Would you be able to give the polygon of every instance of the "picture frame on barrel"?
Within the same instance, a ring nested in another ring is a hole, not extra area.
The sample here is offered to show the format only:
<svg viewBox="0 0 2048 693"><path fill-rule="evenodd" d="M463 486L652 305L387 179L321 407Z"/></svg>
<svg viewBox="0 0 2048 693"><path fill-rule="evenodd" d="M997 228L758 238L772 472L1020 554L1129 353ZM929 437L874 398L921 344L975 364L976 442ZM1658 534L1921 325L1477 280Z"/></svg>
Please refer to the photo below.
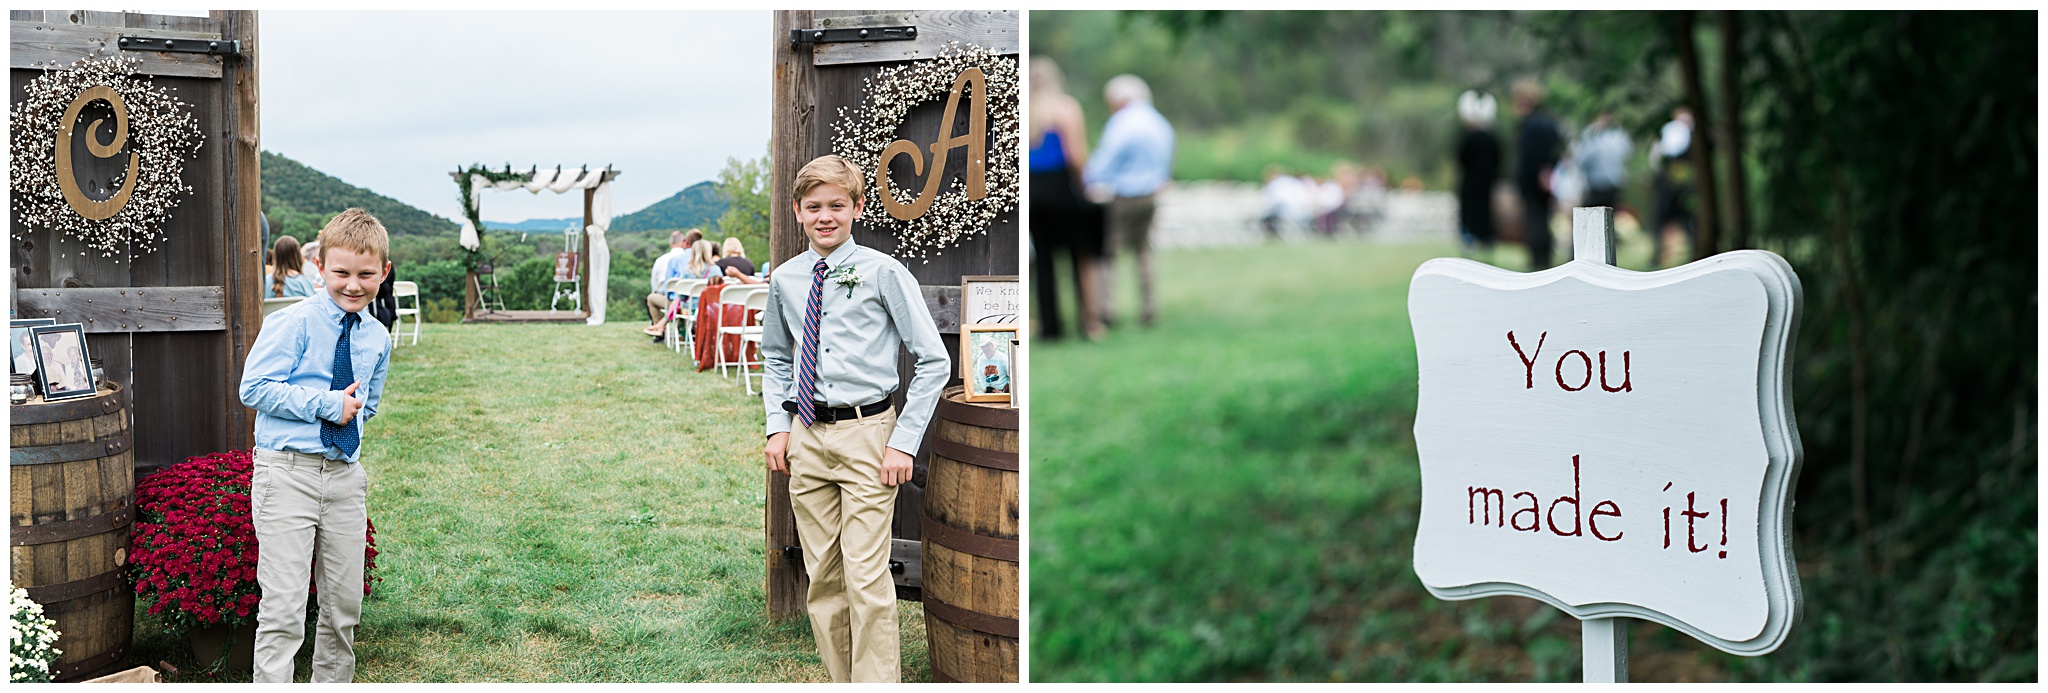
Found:
<svg viewBox="0 0 2048 693"><path fill-rule="evenodd" d="M30 327L37 367L36 379L41 386L45 402L91 396L98 392L92 377L88 346L81 323L64 324Z"/></svg>
<svg viewBox="0 0 2048 693"><path fill-rule="evenodd" d="M33 338L30 332L31 327L55 325L55 319L47 318L10 320L10 333L11 355L10 374L33 375L37 372Z"/></svg>
<svg viewBox="0 0 2048 693"><path fill-rule="evenodd" d="M1019 328L1016 323L962 325L961 361L963 365L962 377L965 384L965 402L1013 402L1012 358Z"/></svg>

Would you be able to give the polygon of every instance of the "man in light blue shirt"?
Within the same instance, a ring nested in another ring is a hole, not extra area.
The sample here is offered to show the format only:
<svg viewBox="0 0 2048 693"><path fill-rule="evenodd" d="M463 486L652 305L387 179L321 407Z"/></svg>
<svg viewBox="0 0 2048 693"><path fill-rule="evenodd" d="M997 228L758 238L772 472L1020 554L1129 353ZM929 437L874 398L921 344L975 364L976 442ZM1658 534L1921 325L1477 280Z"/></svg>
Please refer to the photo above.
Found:
<svg viewBox="0 0 2048 693"><path fill-rule="evenodd" d="M702 233L692 228L690 232L672 231L669 238L670 250L655 259L651 267L651 292L645 300L650 317L650 326L642 331L652 336L663 334L663 319L670 304L677 297L663 290L663 284L669 280L681 277L687 262L691 241L688 237L689 233Z"/></svg>
<svg viewBox="0 0 2048 693"><path fill-rule="evenodd" d="M253 681L260 683L291 683L295 656L304 638L307 597L317 550L319 611L310 680L317 682L350 682L355 668L353 642L363 600L368 476L359 463L364 420L376 416L388 370L389 332L366 310L390 269L387 232L372 215L351 208L333 218L320 233L324 292L267 316L247 358L239 390L241 402L257 411L249 509L258 544L257 581L262 595L257 605Z"/></svg>
<svg viewBox="0 0 2048 693"><path fill-rule="evenodd" d="M1150 325L1156 318L1149 236L1156 208L1155 195L1171 180L1174 139L1173 127L1153 108L1148 85L1138 76L1126 74L1113 77L1105 86L1105 97L1113 112L1105 124L1097 149L1084 168L1084 179L1092 199L1108 201L1105 261L1099 264L1102 322L1110 323L1116 253L1126 249L1134 254L1138 263L1143 324Z"/></svg>

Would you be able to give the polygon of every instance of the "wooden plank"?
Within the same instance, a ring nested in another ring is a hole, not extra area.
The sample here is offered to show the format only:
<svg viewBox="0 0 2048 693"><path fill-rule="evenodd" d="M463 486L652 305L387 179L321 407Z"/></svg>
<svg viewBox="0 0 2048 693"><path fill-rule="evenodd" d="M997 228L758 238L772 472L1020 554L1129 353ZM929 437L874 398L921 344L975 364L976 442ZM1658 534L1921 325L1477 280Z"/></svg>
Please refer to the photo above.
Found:
<svg viewBox="0 0 2048 693"><path fill-rule="evenodd" d="M792 188L796 172L815 155L816 69L786 42L790 29L807 27L814 17L810 10L776 11L771 36L774 85L772 112L769 267L801 253L805 241L796 227L793 208L780 202ZM766 602L770 618L791 618L803 615L809 584L800 561L793 565L783 556L782 547L798 545L786 474L767 470L764 530L767 551Z"/></svg>
<svg viewBox="0 0 2048 693"><path fill-rule="evenodd" d="M817 44L812 47L812 65L817 66L842 65L926 59L935 56L943 46L952 41L988 48L1002 54L1018 54L1021 46L1019 12L1015 10L928 10L824 18L816 20L815 26L799 28L856 28L886 26L916 26L918 34L915 40ZM789 33L785 31L781 35L786 43Z"/></svg>
<svg viewBox="0 0 2048 693"><path fill-rule="evenodd" d="M916 540L892 539L891 552L891 560L904 564L904 571L893 576L897 588L922 589L922 543Z"/></svg>
<svg viewBox="0 0 2048 693"><path fill-rule="evenodd" d="M260 283L262 279L262 246L259 93L259 35L256 11L212 11L209 18L220 25L223 39L241 41L242 55L225 63L220 100L227 140L224 155L227 198L223 228L227 236L218 251L226 270L223 283L226 290L225 331L220 342L225 377L239 380L247 356L262 322ZM213 404L222 416L224 449L247 449L254 446L254 410L243 405L230 387L227 397Z"/></svg>
<svg viewBox="0 0 2048 693"><path fill-rule="evenodd" d="M212 331L226 329L223 287L217 286L20 289L16 292L17 308L22 318L51 317L61 323L80 322L88 333Z"/></svg>
<svg viewBox="0 0 2048 693"><path fill-rule="evenodd" d="M920 285L920 290L927 307L937 326L939 334L958 335L960 330L960 314L959 305L961 293L961 287L957 285Z"/></svg>
<svg viewBox="0 0 2048 693"><path fill-rule="evenodd" d="M171 38L220 39L219 32L136 29L57 23L12 21L10 25L10 67L30 69L67 69L76 60L119 53L140 59L135 71L145 75L207 78L221 78L223 57L217 55L155 51L120 51L117 39L123 35Z"/></svg>

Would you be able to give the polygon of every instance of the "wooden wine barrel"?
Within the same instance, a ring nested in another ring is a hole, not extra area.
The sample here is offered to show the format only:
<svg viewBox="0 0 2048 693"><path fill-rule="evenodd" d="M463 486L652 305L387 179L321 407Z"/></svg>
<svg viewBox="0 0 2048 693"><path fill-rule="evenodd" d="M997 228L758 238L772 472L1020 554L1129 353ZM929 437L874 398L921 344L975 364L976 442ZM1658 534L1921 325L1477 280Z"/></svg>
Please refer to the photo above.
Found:
<svg viewBox="0 0 2048 693"><path fill-rule="evenodd" d="M1018 411L1003 403L967 403L958 387L946 391L937 407L924 496L924 514L922 526L922 592L933 677L938 682L1016 682L1019 678L1019 574L1020 500Z"/></svg>
<svg viewBox="0 0 2048 693"><path fill-rule="evenodd" d="M125 669L131 643L134 595L124 575L133 516L134 471L124 392L116 386L103 385L96 396L55 402L32 401L11 407L11 576L14 586L24 588L45 610L60 635L55 647L62 651L52 674L59 681L83 680Z"/></svg>

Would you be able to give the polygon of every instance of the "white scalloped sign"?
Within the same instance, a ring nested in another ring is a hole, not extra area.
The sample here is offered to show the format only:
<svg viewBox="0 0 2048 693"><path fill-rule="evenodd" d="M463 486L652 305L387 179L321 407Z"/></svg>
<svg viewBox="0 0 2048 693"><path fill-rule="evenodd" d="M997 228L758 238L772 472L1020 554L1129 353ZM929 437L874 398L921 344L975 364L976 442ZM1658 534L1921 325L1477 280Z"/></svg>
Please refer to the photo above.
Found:
<svg viewBox="0 0 2048 693"><path fill-rule="evenodd" d="M1581 619L1627 616L1663 623L1730 653L1759 656L1780 646L1799 614L1800 593L1790 540L1791 498L1802 456L1786 376L1801 304L1801 287L1788 262L1768 251L1736 251L1663 271L1642 273L1582 260L1528 275L1456 258L1423 263L1411 280L1409 306L1420 369L1415 436L1421 466L1422 500L1414 556L1415 573L1432 593L1445 600L1516 594L1545 601Z"/></svg>

